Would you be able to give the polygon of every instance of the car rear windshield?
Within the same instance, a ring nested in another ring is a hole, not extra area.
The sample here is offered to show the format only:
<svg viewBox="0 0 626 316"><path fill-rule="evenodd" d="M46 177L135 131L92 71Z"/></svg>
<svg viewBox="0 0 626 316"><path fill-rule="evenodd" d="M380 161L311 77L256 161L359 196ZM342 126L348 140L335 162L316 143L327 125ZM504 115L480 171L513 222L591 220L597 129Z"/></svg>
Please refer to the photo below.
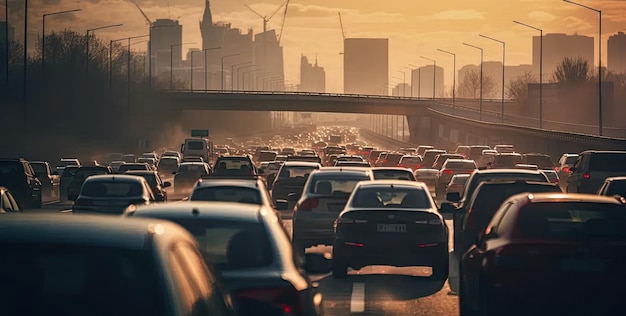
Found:
<svg viewBox="0 0 626 316"><path fill-rule="evenodd" d="M277 153L273 152L261 152L259 156L259 161L274 161L277 155Z"/></svg>
<svg viewBox="0 0 626 316"><path fill-rule="evenodd" d="M374 173L374 177L376 180L383 179L388 179L407 180L411 181L415 180L414 176L413 175L410 171L406 170L374 170L373 173Z"/></svg>
<svg viewBox="0 0 626 316"><path fill-rule="evenodd" d="M246 187L234 186L212 186L208 187L195 188L189 200L196 201L211 201L234 202L259 205L263 204L260 194L258 190Z"/></svg>
<svg viewBox="0 0 626 316"><path fill-rule="evenodd" d="M17 161L13 162L14 161L0 161L0 178L3 179L13 179L17 177L23 177L24 175L23 164Z"/></svg>
<svg viewBox="0 0 626 316"><path fill-rule="evenodd" d="M250 169L252 169L252 165L249 159L219 159L219 160L216 165L217 166L216 170L241 170L241 166L246 166Z"/></svg>
<svg viewBox="0 0 626 316"><path fill-rule="evenodd" d="M430 199L428 197L428 193L421 189L409 188L406 189L402 188L378 187L380 188L362 188L356 191L352 203L352 207L363 208L390 207L397 208L431 208L432 206Z"/></svg>
<svg viewBox="0 0 626 316"><path fill-rule="evenodd" d="M447 161L444 167L447 169L461 170L465 170L476 169L476 165L473 161L469 162L453 161Z"/></svg>
<svg viewBox="0 0 626 316"><path fill-rule="evenodd" d="M218 269L223 271L259 268L271 265L273 262L273 250L267 233L263 224L256 222L252 222L195 218L191 219L175 218L168 219L180 225L189 231L197 240L202 254L214 264Z"/></svg>
<svg viewBox="0 0 626 316"><path fill-rule="evenodd" d="M488 184L479 187L469 208L471 211L469 217L471 217L479 230L486 228L495 213L503 202L514 195L527 192L531 193L554 192L561 192L560 188L556 185L520 184L491 184L493 185Z"/></svg>
<svg viewBox="0 0 626 316"><path fill-rule="evenodd" d="M611 196L614 195L620 195L626 197L626 180L621 180L623 181L612 181L609 185L607 190L606 191L605 195Z"/></svg>
<svg viewBox="0 0 626 316"><path fill-rule="evenodd" d="M496 155L494 158L494 164L500 166L511 166L511 167L522 162L522 157L517 155Z"/></svg>
<svg viewBox="0 0 626 316"><path fill-rule="evenodd" d="M187 144L187 149L192 150L203 150L204 148L205 142L201 141L189 141Z"/></svg>
<svg viewBox="0 0 626 316"><path fill-rule="evenodd" d="M350 194L358 182L370 180L370 177L364 174L360 175L353 175L317 175L310 179L311 183L309 189L309 193L329 195L339 193Z"/></svg>
<svg viewBox="0 0 626 316"><path fill-rule="evenodd" d="M163 303L163 294L152 252L145 250L132 250L93 246L81 246L66 244L13 243L4 241L0 246L0 257L11 259L11 268L0 269L0 291L4 293L2 307L4 312L26 315L43 315L52 313L62 315L165 315L166 307ZM24 295L28 296L29 304L24 304Z"/></svg>
<svg viewBox="0 0 626 316"><path fill-rule="evenodd" d="M119 171L122 172L130 170L149 170L149 167L145 164L124 164L119 167Z"/></svg>
<svg viewBox="0 0 626 316"><path fill-rule="evenodd" d="M85 179L90 176L94 175L98 175L109 174L108 170L104 169L97 169L91 168L85 169L81 168L77 170L76 171L74 175L76 179L80 178Z"/></svg>
<svg viewBox="0 0 626 316"><path fill-rule="evenodd" d="M616 171L626 171L626 153L596 153L591 156L589 169L592 171L605 171L609 172Z"/></svg>
<svg viewBox="0 0 626 316"><path fill-rule="evenodd" d="M464 196L470 198L474 192L476 188L482 181L495 180L499 179L512 181L517 180L524 180L540 182L549 182L547 178L544 174L538 173L499 173L493 174L475 174L471 179L471 181L467 187L467 189L464 193Z"/></svg>
<svg viewBox="0 0 626 316"><path fill-rule="evenodd" d="M172 158L162 158L159 162L158 166L161 167L173 167L178 166L178 159Z"/></svg>
<svg viewBox="0 0 626 316"><path fill-rule="evenodd" d="M304 182L311 172L318 168L303 166L290 166L281 168L278 179L283 179L296 181L300 180Z"/></svg>
<svg viewBox="0 0 626 316"><path fill-rule="evenodd" d="M588 240L594 238L613 238L622 242L626 241L626 210L625 206L617 204L582 202L560 202L556 203L532 203L521 210L514 236L518 238L526 238L548 240Z"/></svg>
<svg viewBox="0 0 626 316"><path fill-rule="evenodd" d="M549 156L528 155L530 156L525 156L525 163L528 164L536 165L540 168L552 168L553 166L554 165Z"/></svg>
<svg viewBox="0 0 626 316"><path fill-rule="evenodd" d="M31 166L35 172L39 174L42 173L47 173L47 168L45 163L31 163Z"/></svg>
<svg viewBox="0 0 626 316"><path fill-rule="evenodd" d="M400 162L403 164L411 165L416 164L414 165L420 164L422 163L422 159L419 157L402 157Z"/></svg>
<svg viewBox="0 0 626 316"><path fill-rule="evenodd" d="M83 184L80 194L85 196L94 197L130 197L142 195L143 192L141 183L135 182L112 181L108 182L102 181L91 181Z"/></svg>
<svg viewBox="0 0 626 316"><path fill-rule="evenodd" d="M205 173L205 169L202 165L196 164L186 164L188 165L183 164L181 165L180 165L178 170L179 174L181 172L200 173Z"/></svg>

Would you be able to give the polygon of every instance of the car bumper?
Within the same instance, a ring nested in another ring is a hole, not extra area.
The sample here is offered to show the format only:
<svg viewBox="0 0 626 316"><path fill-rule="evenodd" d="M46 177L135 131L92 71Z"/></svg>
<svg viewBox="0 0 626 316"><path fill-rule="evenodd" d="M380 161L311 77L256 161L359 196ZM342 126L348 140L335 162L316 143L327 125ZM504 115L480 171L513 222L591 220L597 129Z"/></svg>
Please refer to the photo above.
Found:
<svg viewBox="0 0 626 316"><path fill-rule="evenodd" d="M432 266L440 264L447 261L449 257L447 243L425 243L421 244L415 243L410 244L382 243L363 241L356 242L342 239L338 239L334 241L333 252L334 256L349 266L383 265L402 266Z"/></svg>

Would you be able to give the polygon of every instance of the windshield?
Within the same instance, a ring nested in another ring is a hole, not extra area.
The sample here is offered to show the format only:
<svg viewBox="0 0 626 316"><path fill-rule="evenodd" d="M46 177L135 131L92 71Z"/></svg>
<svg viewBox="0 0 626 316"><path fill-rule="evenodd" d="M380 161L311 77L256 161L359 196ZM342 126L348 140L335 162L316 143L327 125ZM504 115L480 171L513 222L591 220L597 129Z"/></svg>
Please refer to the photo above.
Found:
<svg viewBox="0 0 626 316"><path fill-rule="evenodd" d="M312 178L309 188L309 193L329 195L339 193L350 194L358 182L363 181L370 180L369 176L365 175L343 175L339 176L335 175L317 175Z"/></svg>
<svg viewBox="0 0 626 316"><path fill-rule="evenodd" d="M197 164L181 164L178 170L178 173L206 173L204 166Z"/></svg>
<svg viewBox="0 0 626 316"><path fill-rule="evenodd" d="M401 170L374 170L373 173L374 173L374 177L376 180L383 179L388 179L407 180L411 181L415 179L414 178L413 174L409 171Z"/></svg>
<svg viewBox="0 0 626 316"><path fill-rule="evenodd" d="M85 182L82 188L80 195L82 196L97 197L130 197L141 196L143 193L142 185L137 182L124 182L116 181L114 182L96 181Z"/></svg>
<svg viewBox="0 0 626 316"><path fill-rule="evenodd" d="M48 171L45 163L31 163L31 165L36 174L46 174Z"/></svg>
<svg viewBox="0 0 626 316"><path fill-rule="evenodd" d="M430 208L432 205L427 193L424 190L411 188L411 189L383 187L371 187L369 188L362 188L356 191L352 200L352 206L361 208L380 207L409 208Z"/></svg>
<svg viewBox="0 0 626 316"><path fill-rule="evenodd" d="M188 141L187 144L187 149L190 150L203 150L205 145L205 142L201 141Z"/></svg>
<svg viewBox="0 0 626 316"><path fill-rule="evenodd" d="M604 171L609 172L622 171L626 171L626 154L618 153L596 153L591 156L589 169L593 171L602 172Z"/></svg>
<svg viewBox="0 0 626 316"><path fill-rule="evenodd" d="M526 180L540 182L549 182L547 178L544 174L540 173L536 174L532 173L509 173L493 174L495 173L487 174L476 174L476 173L471 176L471 180L469 184L466 184L466 189L464 192L464 198L469 201L478 185L483 181L495 179L506 181L522 180Z"/></svg>
<svg viewBox="0 0 626 316"><path fill-rule="evenodd" d="M297 180L305 181L306 179L312 171L316 170L318 169L313 167L295 166L285 167L281 168L278 179L284 180L282 179L298 181Z"/></svg>
<svg viewBox="0 0 626 316"><path fill-rule="evenodd" d="M191 195L190 200L195 201L211 201L234 202L261 205L263 204L259 190L247 187L231 186L211 186L207 187L196 188Z"/></svg>

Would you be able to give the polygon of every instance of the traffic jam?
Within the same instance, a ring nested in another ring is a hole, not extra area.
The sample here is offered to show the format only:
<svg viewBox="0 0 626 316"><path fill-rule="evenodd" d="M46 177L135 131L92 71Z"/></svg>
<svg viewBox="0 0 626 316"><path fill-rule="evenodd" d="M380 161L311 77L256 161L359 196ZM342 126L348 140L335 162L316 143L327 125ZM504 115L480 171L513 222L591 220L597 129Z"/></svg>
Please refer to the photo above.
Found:
<svg viewBox="0 0 626 316"><path fill-rule="evenodd" d="M626 151L597 151L569 152L557 157L542 153L518 152L514 144L460 145L455 148L439 148L426 144L414 147L393 148L379 140L369 139L354 127L328 126L297 134L215 140L196 135L170 147L139 153L108 153L92 157L60 156L57 161L41 161L34 157L0 159L0 256L12 266L0 270L0 315L499 315L624 315L623 305L626 255Z"/></svg>

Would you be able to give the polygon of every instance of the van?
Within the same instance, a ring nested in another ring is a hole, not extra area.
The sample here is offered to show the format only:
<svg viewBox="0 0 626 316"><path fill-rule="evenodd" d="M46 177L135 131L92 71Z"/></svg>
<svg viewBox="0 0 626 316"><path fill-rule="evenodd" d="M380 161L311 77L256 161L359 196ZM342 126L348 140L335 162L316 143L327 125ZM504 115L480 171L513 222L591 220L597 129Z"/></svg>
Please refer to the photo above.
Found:
<svg viewBox="0 0 626 316"><path fill-rule="evenodd" d="M204 138L186 138L184 142L181 146L181 152L183 157L193 156L197 156L202 157L205 162L210 162L213 155L213 149L214 147L212 142L209 142L209 140Z"/></svg>

